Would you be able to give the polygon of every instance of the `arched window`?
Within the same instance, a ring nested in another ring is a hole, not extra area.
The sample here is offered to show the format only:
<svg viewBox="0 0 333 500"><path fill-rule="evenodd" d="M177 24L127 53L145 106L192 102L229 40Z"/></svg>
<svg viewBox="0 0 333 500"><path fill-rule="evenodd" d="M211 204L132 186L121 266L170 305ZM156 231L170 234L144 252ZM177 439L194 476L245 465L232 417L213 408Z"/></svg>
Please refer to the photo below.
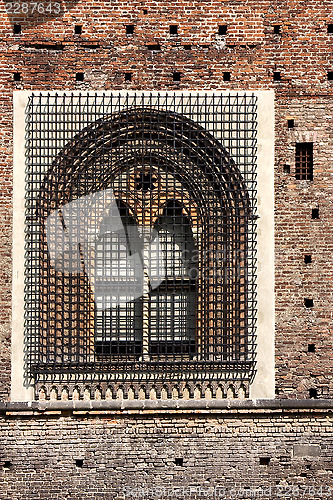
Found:
<svg viewBox="0 0 333 500"><path fill-rule="evenodd" d="M125 204L118 200L117 204L123 227L117 231L112 230L114 219L109 213L102 219L100 233L95 244L93 289L95 304L95 352L100 357L118 358L135 356L150 359L155 357L196 353L195 336L196 310L196 280L198 271L195 259L195 247L189 219L184 215L181 205L175 200L168 201L155 224L155 238L150 242L148 256L144 255L142 240L144 236L139 231L134 218ZM129 256L138 254L143 268L149 269L149 273L142 272L139 292L136 283L131 287L131 280L138 279L137 272Z"/></svg>
<svg viewBox="0 0 333 500"><path fill-rule="evenodd" d="M139 236L135 221L128 208L123 202L118 201L117 205L122 223L122 227L115 232L113 226L114 218L110 212L102 219L99 231L100 235L96 240L94 260L94 274L95 326L95 352L97 356L117 356L138 355L142 354L142 299L135 297L135 290L131 290L129 280L134 279L134 270L128 255L135 252L134 243L138 240Z"/></svg>
<svg viewBox="0 0 333 500"><path fill-rule="evenodd" d="M43 176L37 193L29 208L32 221L28 229L27 244L31 257L26 282L36 284L34 299L26 287L26 331L30 352L27 358L27 371L39 386L70 379L67 386L83 381L101 381L115 386L123 381L140 386L151 380L160 385L182 379L194 385L198 379L213 383L228 379L249 383L254 372L255 298L254 270L255 232L254 197L255 185L254 176L248 183L222 143L206 129L183 114L152 106L132 106L92 122L66 145Z"/></svg>
<svg viewBox="0 0 333 500"><path fill-rule="evenodd" d="M195 260L195 246L189 218L184 214L182 207L175 199L167 202L160 217L156 220L155 227L158 234L159 242L161 248L163 261L159 267L164 270L164 279L156 290L151 291L150 298L149 337L150 350L151 354L163 355L192 354L196 353L196 335L195 331L196 319L196 282L198 270Z"/></svg>

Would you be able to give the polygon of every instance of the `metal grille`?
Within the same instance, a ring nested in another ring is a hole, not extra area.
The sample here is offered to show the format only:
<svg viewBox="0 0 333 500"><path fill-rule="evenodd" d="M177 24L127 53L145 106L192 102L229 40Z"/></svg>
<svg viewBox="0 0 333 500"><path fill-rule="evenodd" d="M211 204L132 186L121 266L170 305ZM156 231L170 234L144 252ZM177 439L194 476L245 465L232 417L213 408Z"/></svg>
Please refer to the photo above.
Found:
<svg viewBox="0 0 333 500"><path fill-rule="evenodd" d="M296 154L295 171L295 175L297 180L308 180L313 181L313 143L296 143Z"/></svg>
<svg viewBox="0 0 333 500"><path fill-rule="evenodd" d="M26 225L26 276L25 280L26 374L38 384L65 381L72 383L98 381L112 385L124 381L141 384L153 380L172 384L175 380L200 381L238 380L251 381L255 367L256 295L256 155L257 97L251 94L202 94L194 92L185 96L177 93L161 94L32 94L27 108Z"/></svg>

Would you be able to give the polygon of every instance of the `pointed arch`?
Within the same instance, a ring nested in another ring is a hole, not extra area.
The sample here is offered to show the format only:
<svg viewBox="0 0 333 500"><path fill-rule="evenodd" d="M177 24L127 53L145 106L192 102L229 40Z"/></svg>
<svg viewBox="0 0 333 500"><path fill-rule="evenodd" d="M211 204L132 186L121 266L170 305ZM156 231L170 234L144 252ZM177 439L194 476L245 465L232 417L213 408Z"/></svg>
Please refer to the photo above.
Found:
<svg viewBox="0 0 333 500"><path fill-rule="evenodd" d="M38 220L41 225L40 260L43 264L42 283L45 277L50 280L39 311L41 356L36 369L51 371L50 365L73 371L86 369L88 361L90 373L124 373L130 371L137 377L144 371L148 372L160 362L159 351L156 359L143 358L140 362L129 359L123 364L117 359L101 363L96 361L92 337L89 333L95 320L91 312L91 289L86 274L63 276L51 269L45 238L45 220L52 211L81 197L112 188L118 200L118 206L129 213L137 223L155 225L167 204L167 198L183 199L194 240L199 249L197 291L198 296L195 327L195 357L168 360L166 355L163 360L166 375L172 378L180 375L185 370L204 370L208 374L220 371L249 373L248 352L248 224L253 215L246 184L235 163L221 143L208 131L184 115L159 109L140 107L105 116L90 125L74 137L57 157L45 177L36 208ZM50 329L49 319L61 302L50 293L50 282L59 292L62 299L68 292L76 304L59 317ZM62 350L61 340L65 337L71 340L70 346ZM140 190L136 188L139 169L142 181ZM43 329L42 325L47 323L49 328Z"/></svg>

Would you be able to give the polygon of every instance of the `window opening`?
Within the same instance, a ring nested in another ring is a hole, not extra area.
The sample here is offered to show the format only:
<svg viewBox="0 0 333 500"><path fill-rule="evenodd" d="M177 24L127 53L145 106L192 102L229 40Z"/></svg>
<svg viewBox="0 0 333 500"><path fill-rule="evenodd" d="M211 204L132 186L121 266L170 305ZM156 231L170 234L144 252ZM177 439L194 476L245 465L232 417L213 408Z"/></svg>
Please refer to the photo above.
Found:
<svg viewBox="0 0 333 500"><path fill-rule="evenodd" d="M36 94L30 97L27 122L29 142L27 171L25 312L26 316L26 374L35 380L35 389L63 382L70 388L83 381L91 383L106 381L112 386L129 383L143 386L150 380L163 384L186 379L188 384L223 380L240 381L247 388L255 371L256 292L256 177L255 166L256 96L226 96L216 102L209 96L200 97L210 111L202 115L202 106L189 105L189 96L178 97L180 106L172 99L161 102L154 96L126 97L120 110L117 96L83 96L70 93L64 97ZM238 163L210 131L224 123L220 131ZM229 132L233 133L235 118L238 122L239 139L228 143ZM72 115L68 126L64 128L63 120Z"/></svg>
<svg viewBox="0 0 333 500"><path fill-rule="evenodd" d="M297 143L296 146L295 169L295 176L297 180L308 180L313 181L313 143Z"/></svg>

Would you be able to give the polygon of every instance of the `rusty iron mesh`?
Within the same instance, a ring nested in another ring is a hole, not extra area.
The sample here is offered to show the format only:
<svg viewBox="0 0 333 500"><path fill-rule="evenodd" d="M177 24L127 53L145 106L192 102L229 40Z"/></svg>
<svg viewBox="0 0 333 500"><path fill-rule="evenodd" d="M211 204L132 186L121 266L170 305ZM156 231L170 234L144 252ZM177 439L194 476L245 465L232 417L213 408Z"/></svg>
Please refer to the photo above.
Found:
<svg viewBox="0 0 333 500"><path fill-rule="evenodd" d="M26 195L25 308L26 378L38 383L99 381L114 384L124 381L142 384L149 380L158 380L172 384L175 380L206 381L212 380L251 381L255 371L256 317L256 162L257 97L253 94L189 93L185 95L174 93L164 94L134 93L82 94L58 93L31 93L26 111ZM91 215L88 229L76 202L112 190L123 230L112 233L111 205L105 204L103 213ZM95 228L95 238L88 241L78 235L58 254L58 265L50 254L50 246L57 244L74 224L81 235ZM136 255L142 264L142 293L139 297L131 286L132 275L127 262ZM161 276L152 263L147 273L147 255L156 253L152 232L159 240L158 264L164 271ZM112 281L112 292L105 288L105 279ZM113 301L115 294L122 299L117 303ZM159 277L157 285L152 276Z"/></svg>

